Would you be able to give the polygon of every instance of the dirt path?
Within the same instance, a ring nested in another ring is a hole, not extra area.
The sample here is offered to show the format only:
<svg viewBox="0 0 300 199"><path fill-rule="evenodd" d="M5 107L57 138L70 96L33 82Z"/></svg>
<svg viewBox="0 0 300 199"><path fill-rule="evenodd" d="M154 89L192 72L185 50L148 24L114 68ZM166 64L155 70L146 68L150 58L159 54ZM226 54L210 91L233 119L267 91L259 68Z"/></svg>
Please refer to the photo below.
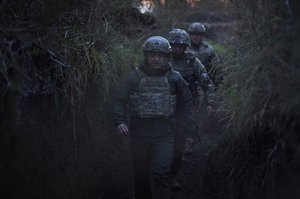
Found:
<svg viewBox="0 0 300 199"><path fill-rule="evenodd" d="M219 141L222 137L222 128L218 121L217 117L206 117L204 119L206 124L204 132L199 132L201 136L201 141L196 143L193 148L193 153L189 155L185 154L182 161L183 161L182 167L177 177L178 182L182 185L180 190L172 193L172 199L205 199L209 197L207 196L212 196L217 199L222 198L222 196L218 196L213 193L205 192L202 188L203 183L205 183L204 179L205 175L205 170L207 167L208 159L210 158L209 153L217 146ZM216 43L218 43L225 46L230 39L230 35L231 29L235 27L236 23L234 22L213 22L204 24L206 25L209 39ZM163 35L171 30L169 30L160 28L155 30L151 31L151 35ZM180 27L188 26L188 22L183 24L179 24ZM146 34L143 36L147 37Z"/></svg>
<svg viewBox="0 0 300 199"><path fill-rule="evenodd" d="M178 176L178 180L182 186L181 190L173 193L173 199L205 199L207 195L213 195L213 193L208 193L201 189L203 183L205 183L204 179L205 173L205 168L207 168L207 163L209 156L209 154L217 145L222 136L221 126L217 124L212 128L207 128L212 130L201 134L201 141L196 143L193 148L194 153L190 154L185 154L183 158L183 165L181 170Z"/></svg>
<svg viewBox="0 0 300 199"><path fill-rule="evenodd" d="M182 186L181 190L173 193L173 199L205 199L209 196L218 199L224 197L207 192L202 188L204 183L205 171L208 167L208 161L210 157L209 154L218 144L218 143L222 137L223 131L221 125L216 117L206 117L204 123L204 132L199 132L201 136L201 141L196 143L193 148L194 152L190 155L185 154L183 158L183 165L181 170L178 176L178 180ZM224 46L231 39L231 35L232 29L236 26L236 22L213 22L205 24L211 40Z"/></svg>

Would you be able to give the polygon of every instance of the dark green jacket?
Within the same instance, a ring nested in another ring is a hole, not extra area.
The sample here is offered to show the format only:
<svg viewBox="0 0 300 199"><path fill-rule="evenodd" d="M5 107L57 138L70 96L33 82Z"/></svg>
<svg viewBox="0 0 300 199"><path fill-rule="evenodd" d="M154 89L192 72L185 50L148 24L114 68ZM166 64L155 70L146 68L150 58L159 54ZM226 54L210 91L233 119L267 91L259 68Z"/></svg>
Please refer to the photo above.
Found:
<svg viewBox="0 0 300 199"><path fill-rule="evenodd" d="M168 118L142 118L135 116L130 118L128 112L127 106L128 107L129 96L136 91L140 81L140 77L136 71L132 71L127 78L122 84L115 101L114 106L114 115L115 125L117 126L122 123L129 125L130 135L135 136L145 136L149 137L166 136L174 136L176 128L180 127L183 128L183 132L187 137L196 136L196 126L194 118L192 112L192 97L187 84L180 74L172 69L169 62L166 67L160 71L152 71L148 68L146 63L143 63L139 69L147 76L161 76L166 75L171 89L171 94L177 96L176 111L175 115Z"/></svg>

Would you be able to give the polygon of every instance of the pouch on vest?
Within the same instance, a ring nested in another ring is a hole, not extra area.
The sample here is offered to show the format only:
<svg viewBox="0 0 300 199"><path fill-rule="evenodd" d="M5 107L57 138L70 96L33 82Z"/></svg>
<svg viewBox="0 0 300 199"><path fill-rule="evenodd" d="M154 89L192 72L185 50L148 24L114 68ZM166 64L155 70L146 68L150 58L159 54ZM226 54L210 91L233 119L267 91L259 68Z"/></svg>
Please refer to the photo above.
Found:
<svg viewBox="0 0 300 199"><path fill-rule="evenodd" d="M133 116L138 116L142 118L161 117L166 117L166 118L175 114L176 100L176 95L171 95L171 90L166 76L158 77L154 77L144 76L146 77L141 77L138 88L138 91L132 95L130 95L129 104L130 111Z"/></svg>

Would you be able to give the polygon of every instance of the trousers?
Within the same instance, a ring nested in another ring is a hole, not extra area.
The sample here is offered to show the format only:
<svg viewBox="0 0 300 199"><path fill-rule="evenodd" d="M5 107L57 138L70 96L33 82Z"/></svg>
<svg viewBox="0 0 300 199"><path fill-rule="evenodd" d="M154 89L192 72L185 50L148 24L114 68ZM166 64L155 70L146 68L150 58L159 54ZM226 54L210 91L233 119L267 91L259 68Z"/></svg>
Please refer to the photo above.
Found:
<svg viewBox="0 0 300 199"><path fill-rule="evenodd" d="M136 199L171 199L171 190L169 184L170 180L171 166L174 150L174 137L153 137L135 136L131 136L131 148L134 171L134 181L135 195Z"/></svg>

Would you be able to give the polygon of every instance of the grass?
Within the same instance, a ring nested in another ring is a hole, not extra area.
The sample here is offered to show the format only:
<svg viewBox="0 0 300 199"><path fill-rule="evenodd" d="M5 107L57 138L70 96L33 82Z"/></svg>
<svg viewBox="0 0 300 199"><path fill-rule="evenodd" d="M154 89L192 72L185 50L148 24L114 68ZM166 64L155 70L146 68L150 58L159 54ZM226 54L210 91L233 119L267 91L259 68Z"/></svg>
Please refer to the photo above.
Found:
<svg viewBox="0 0 300 199"><path fill-rule="evenodd" d="M221 100L220 109L227 112L228 132L227 137L211 156L211 164L208 169L207 174L208 184L212 185L209 189L214 192L225 193L224 198L298 198L300 193L293 188L299 183L299 174L294 170L294 166L299 164L299 158L294 154L297 154L300 136L298 130L300 124L299 117L299 103L300 97L298 93L299 77L299 69L296 64L300 57L294 53L299 45L298 29L296 21L288 24L289 19L279 15L283 23L274 25L274 11L271 6L262 5L245 0L237 3L237 11L241 18L237 34L240 33L226 57L224 65L226 73L225 83L221 89ZM272 1L267 3L272 6ZM242 13L249 13L243 16ZM256 15L252 14L256 11ZM292 175L292 179L288 180Z"/></svg>
<svg viewBox="0 0 300 199"><path fill-rule="evenodd" d="M111 110L113 96L122 76L139 63L141 42L146 38L142 35L153 33L145 26L135 38L130 30L130 40L126 33L128 24L118 18L111 17L115 13L121 12L126 15L125 9L131 5L130 1L97 1L80 1L73 7L71 1L50 3L42 1L37 4L28 1L27 7L20 1L6 1L1 4L1 30L0 37L1 79L0 102L1 132L0 149L1 198L119 198L129 196L131 192L129 183L131 179L129 155L123 142L114 132ZM298 29L293 25L281 25L282 20L288 24L284 16L273 16L272 4L271 0L265 4L261 1L253 1L259 5L254 16L250 0L237 1L238 15L241 21L234 46L225 47L212 43L218 52L227 54L224 65L227 79L221 89L222 95L221 107L228 119L228 138L216 150L207 174L207 184L211 185L211 191L229 198L273 198L284 191L286 198L291 198L299 179L297 170L299 163L299 112L299 48ZM51 9L41 12L49 4ZM284 28L288 28L287 34Z"/></svg>
<svg viewBox="0 0 300 199"><path fill-rule="evenodd" d="M42 14L43 5L49 5L44 0L40 5L28 1L28 6L21 9L19 0L10 3L4 2L1 6L1 40L0 45L1 69L1 93L0 97L1 139L0 161L3 163L0 169L1 177L0 184L2 188L1 197L6 198L72 198L118 198L130 195L131 191L128 184L131 180L130 167L128 153L119 137L115 134L111 114L112 100L121 78L135 65L139 62L138 58L141 43L128 40L118 27L118 19L111 17L111 14L130 5L130 1L111 1L100 4L95 1L82 2L70 7L68 2L55 1L55 5L58 9L51 13L51 5L46 12L47 17Z"/></svg>

